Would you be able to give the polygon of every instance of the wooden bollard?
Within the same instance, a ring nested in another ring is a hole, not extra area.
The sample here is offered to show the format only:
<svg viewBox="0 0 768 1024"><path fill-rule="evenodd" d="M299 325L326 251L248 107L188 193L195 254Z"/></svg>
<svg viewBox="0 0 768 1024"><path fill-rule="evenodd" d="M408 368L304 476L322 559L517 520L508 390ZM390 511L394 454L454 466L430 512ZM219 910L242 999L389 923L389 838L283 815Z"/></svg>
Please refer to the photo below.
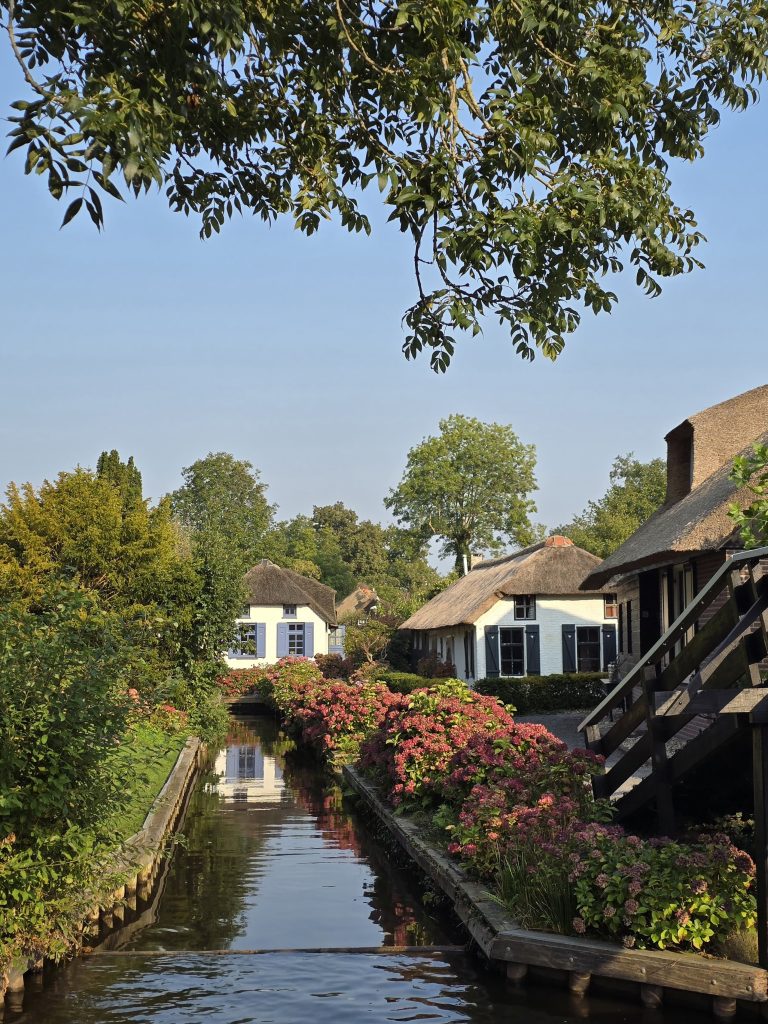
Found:
<svg viewBox="0 0 768 1024"><path fill-rule="evenodd" d="M643 1006L649 1009L659 1009L663 1003L663 987L650 984L641 985L640 993Z"/></svg>
<svg viewBox="0 0 768 1024"><path fill-rule="evenodd" d="M126 881L124 888L126 897L130 897L135 896L137 889L137 877L133 877L133 878Z"/></svg>
<svg viewBox="0 0 768 1024"><path fill-rule="evenodd" d="M737 1002L735 998L715 997L713 1000L713 1013L715 1017L721 1020L730 1020L735 1017L737 1009Z"/></svg>
<svg viewBox="0 0 768 1024"><path fill-rule="evenodd" d="M151 887L150 878L150 871L148 867L145 867L139 874L137 880L137 894L140 899L145 900L149 897Z"/></svg>
<svg viewBox="0 0 768 1024"><path fill-rule="evenodd" d="M508 980L514 984L519 985L525 980L528 972L528 964L509 962L506 966L506 975Z"/></svg>
<svg viewBox="0 0 768 1024"><path fill-rule="evenodd" d="M15 958L11 963L7 969L7 993L10 994L24 991L25 986L24 975L27 968L27 962L19 958Z"/></svg>
<svg viewBox="0 0 768 1024"><path fill-rule="evenodd" d="M102 925L106 931L110 931L114 928L114 915L111 907L103 909L101 919Z"/></svg>
<svg viewBox="0 0 768 1024"><path fill-rule="evenodd" d="M574 971L569 974L569 989L572 995L581 997L586 995L590 985L591 977L591 973L578 972Z"/></svg>

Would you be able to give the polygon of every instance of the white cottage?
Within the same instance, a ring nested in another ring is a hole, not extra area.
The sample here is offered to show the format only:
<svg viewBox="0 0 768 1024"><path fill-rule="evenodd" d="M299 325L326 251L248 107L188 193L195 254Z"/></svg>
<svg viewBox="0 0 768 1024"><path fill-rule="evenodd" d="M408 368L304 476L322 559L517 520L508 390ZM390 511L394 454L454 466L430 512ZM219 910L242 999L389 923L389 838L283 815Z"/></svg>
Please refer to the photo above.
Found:
<svg viewBox="0 0 768 1024"><path fill-rule="evenodd" d="M248 601L237 620L238 639L224 658L230 668L247 668L270 664L287 655L309 657L328 653L337 643L338 630L335 607L335 591L317 581L276 565L265 558L247 572L245 579Z"/></svg>
<svg viewBox="0 0 768 1024"><path fill-rule="evenodd" d="M454 665L457 675L470 681L488 676L514 676L604 671L617 659L617 608L615 595L600 587L587 592L579 589L586 577L600 565L600 559L558 534L521 551L481 563L412 615L401 627L412 631L415 660L431 652Z"/></svg>

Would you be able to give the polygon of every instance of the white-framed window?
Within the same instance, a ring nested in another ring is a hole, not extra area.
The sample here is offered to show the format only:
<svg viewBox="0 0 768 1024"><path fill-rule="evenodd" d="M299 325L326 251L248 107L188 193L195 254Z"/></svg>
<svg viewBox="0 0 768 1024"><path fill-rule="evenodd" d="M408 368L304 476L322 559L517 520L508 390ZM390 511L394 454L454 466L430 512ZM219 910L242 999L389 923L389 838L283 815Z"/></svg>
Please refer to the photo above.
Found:
<svg viewBox="0 0 768 1024"><path fill-rule="evenodd" d="M304 623L290 623L288 626L288 656L304 657L305 652L305 632Z"/></svg>
<svg viewBox="0 0 768 1024"><path fill-rule="evenodd" d="M534 595L517 595L514 600L514 618L520 620L532 620L536 618L536 600Z"/></svg>
<svg viewBox="0 0 768 1024"><path fill-rule="evenodd" d="M600 626L576 626L577 672L599 672L601 668L601 651Z"/></svg>
<svg viewBox="0 0 768 1024"><path fill-rule="evenodd" d="M604 618L618 618L618 611L617 594L606 594L604 597Z"/></svg>
<svg viewBox="0 0 768 1024"><path fill-rule="evenodd" d="M283 604L283 618L295 618L297 614L297 606L294 604Z"/></svg>
<svg viewBox="0 0 768 1024"><path fill-rule="evenodd" d="M505 676L521 676L525 674L525 661L524 657L525 641L525 630L520 627L501 627L499 633L500 675Z"/></svg>
<svg viewBox="0 0 768 1024"><path fill-rule="evenodd" d="M240 614L240 618L247 619L251 618L251 608L250 604L247 604L242 607Z"/></svg>

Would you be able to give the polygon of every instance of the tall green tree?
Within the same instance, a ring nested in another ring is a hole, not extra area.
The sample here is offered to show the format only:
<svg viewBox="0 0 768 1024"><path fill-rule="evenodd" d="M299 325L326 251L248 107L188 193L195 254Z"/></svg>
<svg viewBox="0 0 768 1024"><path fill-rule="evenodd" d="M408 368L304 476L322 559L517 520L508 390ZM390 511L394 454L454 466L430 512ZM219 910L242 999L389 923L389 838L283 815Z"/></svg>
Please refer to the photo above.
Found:
<svg viewBox="0 0 768 1024"><path fill-rule="evenodd" d="M605 559L635 532L664 503L666 491L666 463L658 458L645 463L634 458L632 453L616 456L609 475L610 484L605 494L598 500L589 502L585 510L574 517L570 523L556 528L553 532L567 536L577 545Z"/></svg>
<svg viewBox="0 0 768 1024"><path fill-rule="evenodd" d="M182 470L183 485L170 495L173 511L178 521L195 534L217 535L225 539L234 557L240 560L244 571L260 557L263 538L272 522L274 508L266 499L267 486L260 479L260 473L248 461L235 459L230 453L210 453Z"/></svg>
<svg viewBox="0 0 768 1024"><path fill-rule="evenodd" d="M103 451L99 457L97 464L96 474L98 478L110 481L120 492L123 497L124 508L130 509L143 500L143 487L141 474L135 464L133 456L129 456L126 462L122 461L118 451L114 449L109 452Z"/></svg>
<svg viewBox="0 0 768 1024"><path fill-rule="evenodd" d="M580 320L580 307L609 312L617 299L605 279L629 262L642 290L657 295L661 280L691 270L700 238L692 211L672 199L668 162L702 156L706 136L725 108L744 109L755 97L768 67L768 11L763 0L705 0L688 4L616 0L484 0L385 0L252 3L248 0L106 3L101 0L0 0L12 54L20 66L25 97L14 104L11 148L25 153L25 171L45 176L51 195L68 200L64 223L83 210L102 225L101 195L119 196L123 181L135 195L159 185L173 209L200 216L205 237L217 232L233 213L249 209L267 222L286 214L308 235L334 214L349 231L371 230L359 191L378 187L390 217L413 242L416 300L406 314L408 357L426 348L436 371L447 368L459 333L478 333L487 314L501 322L521 356L555 358Z"/></svg>
<svg viewBox="0 0 768 1024"><path fill-rule="evenodd" d="M244 600L243 574L264 554L265 537L271 524L274 510L265 497L266 487L250 462L236 459L228 453L210 453L182 470L184 484L170 495L170 503L177 521L185 530L191 546L193 560L201 585L196 596L187 637L190 672L198 664L215 664L221 651L227 648L234 632L234 622Z"/></svg>
<svg viewBox="0 0 768 1024"><path fill-rule="evenodd" d="M506 541L523 546L534 540L535 532L529 517L536 506L528 496L535 488L535 447L521 442L510 426L483 422L477 419L455 414L439 422L440 435L427 438L409 451L406 468L401 482L385 499L385 506L391 510L399 522L417 533L422 539L439 538L442 542L441 555L455 558L456 569L461 573L464 559L471 561L472 552L498 551Z"/></svg>

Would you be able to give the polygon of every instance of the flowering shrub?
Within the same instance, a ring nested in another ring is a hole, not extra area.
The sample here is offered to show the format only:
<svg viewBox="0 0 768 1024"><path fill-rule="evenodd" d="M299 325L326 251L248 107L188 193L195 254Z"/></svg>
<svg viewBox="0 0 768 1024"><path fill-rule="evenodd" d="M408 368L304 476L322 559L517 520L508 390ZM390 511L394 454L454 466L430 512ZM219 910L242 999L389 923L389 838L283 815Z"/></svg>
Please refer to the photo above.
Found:
<svg viewBox="0 0 768 1024"><path fill-rule="evenodd" d="M716 835L695 846L664 840L644 841L635 836L618 835L608 831L595 835L572 861L571 877L573 881L577 910L574 926L577 931L589 929L622 940L625 946L701 948L717 935L755 926L756 904L750 889L756 872L750 856L732 845L725 835Z"/></svg>
<svg viewBox="0 0 768 1024"><path fill-rule="evenodd" d="M261 693L265 678L265 670L258 668L249 668L247 669L234 669L217 678L216 683L224 698L237 698L246 694Z"/></svg>
<svg viewBox="0 0 768 1024"><path fill-rule="evenodd" d="M511 709L453 679L406 694L393 693L367 671L354 673L349 681L325 679L317 665L305 659L287 658L264 673L265 685L289 726L324 756L352 758L360 750L360 765L379 780L393 805L430 811L437 826L449 833L449 851L492 887L522 925L580 934L588 932L639 947L701 949L716 938L755 925L756 909L752 889L755 865L723 835L704 837L697 846L662 840L643 840L610 823L611 807L593 799L590 779L603 760L586 751L570 750L541 726L515 722Z"/></svg>
<svg viewBox="0 0 768 1024"><path fill-rule="evenodd" d="M348 760L357 755L362 741L381 724L387 709L394 696L384 685L369 682L358 685L340 680L328 680L313 688L306 690L293 711L293 717L301 729L302 739L324 756L342 756Z"/></svg>
<svg viewBox="0 0 768 1024"><path fill-rule="evenodd" d="M263 671L262 692L265 698L273 704L276 709L289 718L304 692L319 685L323 679L322 673L316 663L312 659L288 656Z"/></svg>
<svg viewBox="0 0 768 1024"><path fill-rule="evenodd" d="M335 653L333 654L319 654L315 655L315 661L325 678L332 679L342 679L347 680L354 671L354 666L351 660Z"/></svg>
<svg viewBox="0 0 768 1024"><path fill-rule="evenodd" d="M188 730L189 722L189 714L185 711L179 709L168 703L155 706L147 716L148 723L161 729L167 733L176 733Z"/></svg>
<svg viewBox="0 0 768 1024"><path fill-rule="evenodd" d="M361 763L388 785L390 799L395 804L417 801L425 805L436 802L450 773L451 762L455 752L468 744L473 736L483 735L514 726L512 716L495 699L477 695L458 680L451 680L428 689L417 690L408 695L398 695L389 705L381 730L373 734L361 749Z"/></svg>

